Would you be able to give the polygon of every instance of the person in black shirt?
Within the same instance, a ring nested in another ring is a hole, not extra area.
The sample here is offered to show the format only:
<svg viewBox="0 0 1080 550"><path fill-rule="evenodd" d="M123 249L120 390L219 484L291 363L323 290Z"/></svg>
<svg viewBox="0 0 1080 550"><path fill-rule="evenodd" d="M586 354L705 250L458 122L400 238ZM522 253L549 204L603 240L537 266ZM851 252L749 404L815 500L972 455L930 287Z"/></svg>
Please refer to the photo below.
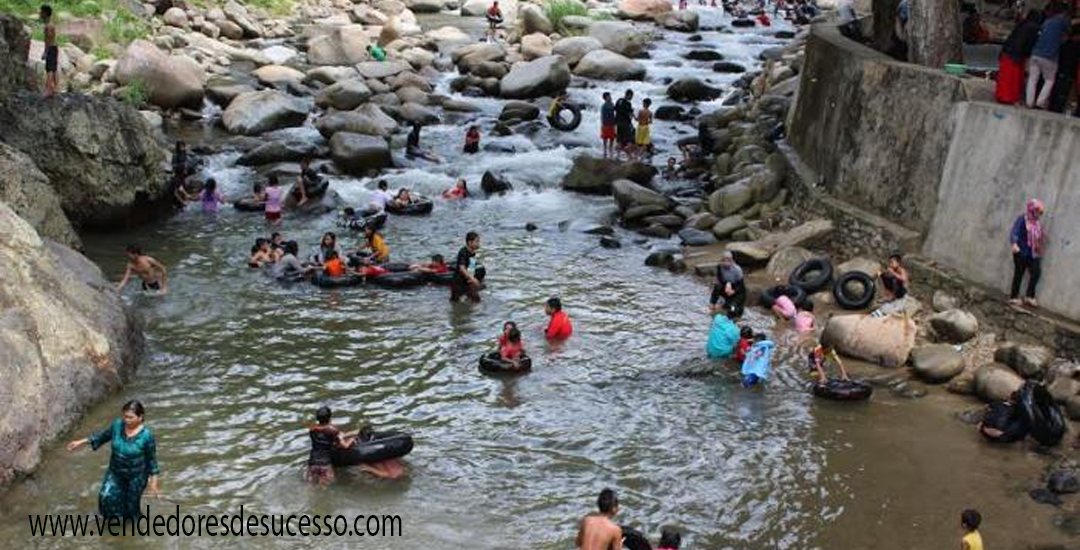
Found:
<svg viewBox="0 0 1080 550"><path fill-rule="evenodd" d="M1057 74L1050 102L1050 110L1059 113L1064 113L1067 108L1080 62L1080 24L1071 27L1067 41L1063 43L1059 51ZM1080 104L1079 102L1074 116L1080 116Z"/></svg>
<svg viewBox="0 0 1080 550"><path fill-rule="evenodd" d="M622 98L617 101L615 107L615 117L618 149L619 153L625 153L628 157L635 141L635 132L633 124L634 111L632 103L633 94L633 90L627 90Z"/></svg>
<svg viewBox="0 0 1080 550"><path fill-rule="evenodd" d="M477 266L476 255L480 247L480 236L474 232L469 232L466 236L466 245L460 249L455 263L451 287L450 302L457 302L465 295L473 302L480 302L479 293L482 275L481 271L483 268Z"/></svg>
<svg viewBox="0 0 1080 550"><path fill-rule="evenodd" d="M420 146L420 133L423 126L418 123L414 123L410 132L407 137L406 152L406 157L410 159L417 158L437 163L441 160L433 154L425 152Z"/></svg>
<svg viewBox="0 0 1080 550"><path fill-rule="evenodd" d="M328 406L321 406L316 413L316 419L318 423L310 428L311 449L308 462L308 480L322 485L326 485L334 481L334 473L331 456L334 448L347 449L355 443L357 433L345 433L331 423L332 411Z"/></svg>

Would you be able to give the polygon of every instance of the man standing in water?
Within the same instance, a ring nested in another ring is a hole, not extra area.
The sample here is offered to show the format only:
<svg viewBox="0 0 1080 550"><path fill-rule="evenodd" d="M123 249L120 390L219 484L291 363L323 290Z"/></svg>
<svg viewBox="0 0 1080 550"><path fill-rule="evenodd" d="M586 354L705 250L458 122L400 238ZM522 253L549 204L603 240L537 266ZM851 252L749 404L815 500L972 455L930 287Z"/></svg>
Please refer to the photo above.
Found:
<svg viewBox="0 0 1080 550"><path fill-rule="evenodd" d="M599 512L590 513L581 520L576 542L578 550L620 550L622 546L622 529L611 520L618 512L617 497L612 489L604 489L599 493L598 502Z"/></svg>
<svg viewBox="0 0 1080 550"><path fill-rule="evenodd" d="M450 302L458 302L463 296L467 296L471 302L480 302L479 290L481 283L476 274L478 267L476 256L480 246L480 236L475 232L469 232L466 236L466 245L460 249L454 267L454 272L451 284Z"/></svg>
<svg viewBox="0 0 1080 550"><path fill-rule="evenodd" d="M142 290L147 291L157 291L158 295L163 295L167 293L167 270L162 264L150 256L143 254L140 248L136 245L129 245L126 250L127 255L129 259L122 279L118 285L118 291L122 291L134 273L142 280Z"/></svg>
<svg viewBox="0 0 1080 550"><path fill-rule="evenodd" d="M610 92L604 92L602 96L604 101L601 108L601 130L600 134L603 147L603 155L605 159L613 156L615 150L614 146L616 135L616 131L615 127L616 123L615 105L612 100Z"/></svg>
<svg viewBox="0 0 1080 550"><path fill-rule="evenodd" d="M633 124L634 111L632 103L633 94L633 90L627 90L622 98L616 102L615 109L615 118L618 148L618 154L625 153L629 160L636 136Z"/></svg>

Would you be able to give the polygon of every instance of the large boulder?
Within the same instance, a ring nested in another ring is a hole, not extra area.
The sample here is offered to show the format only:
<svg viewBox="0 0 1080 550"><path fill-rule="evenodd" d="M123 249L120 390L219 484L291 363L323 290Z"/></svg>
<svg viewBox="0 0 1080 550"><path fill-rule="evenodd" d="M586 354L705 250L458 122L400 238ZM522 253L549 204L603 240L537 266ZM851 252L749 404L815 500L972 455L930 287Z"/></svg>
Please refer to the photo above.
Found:
<svg viewBox="0 0 1080 550"><path fill-rule="evenodd" d="M11 147L0 142L0 202L5 203L27 222L42 236L72 247L79 247L79 239L63 211L59 198L53 189L47 176L39 170L30 157Z"/></svg>
<svg viewBox="0 0 1080 550"><path fill-rule="evenodd" d="M548 18L541 7L535 4L524 4L519 10L518 16L521 23L523 34L540 33L545 35L549 35L555 31L554 26Z"/></svg>
<svg viewBox="0 0 1080 550"><path fill-rule="evenodd" d="M331 154L335 164L346 173L354 175L363 175L371 171L383 169L392 166L392 159L387 141L383 138L347 132L337 132L330 140Z"/></svg>
<svg viewBox="0 0 1080 550"><path fill-rule="evenodd" d="M603 80L617 81L630 80L643 80L647 70L642 63L605 49L599 49L590 52L583 56L575 67L574 74L585 77Z"/></svg>
<svg viewBox="0 0 1080 550"><path fill-rule="evenodd" d="M771 233L756 241L748 242L734 242L729 244L727 248L734 254L736 259L740 264L757 265L766 263L777 250L791 246L808 246L824 240L836 229L834 223L828 219L813 219L782 233Z"/></svg>
<svg viewBox="0 0 1080 550"><path fill-rule="evenodd" d="M666 29L681 32L696 32L699 27L699 16L696 11L684 10L663 13L655 17L657 23Z"/></svg>
<svg viewBox="0 0 1080 550"><path fill-rule="evenodd" d="M503 61L506 57L507 53L505 48L500 43L490 44L482 43L480 44L473 44L458 48L451 54L451 59L463 73L475 73L476 68L486 63Z"/></svg>
<svg viewBox="0 0 1080 550"><path fill-rule="evenodd" d="M570 80L570 70L568 64L559 56L551 55L527 62L515 64L511 70L500 82L500 97L512 99L528 99L553 94L566 88Z"/></svg>
<svg viewBox="0 0 1080 550"><path fill-rule="evenodd" d="M437 13L443 10L445 6L445 0L408 0L404 3L411 11L418 14L423 13Z"/></svg>
<svg viewBox="0 0 1080 550"><path fill-rule="evenodd" d="M540 109L536 105L523 101L507 101L504 104L499 116L499 122L514 123L535 120L539 118L540 114Z"/></svg>
<svg viewBox="0 0 1080 550"><path fill-rule="evenodd" d="M956 343L963 343L969 341L977 335L979 327L978 319L971 313L959 309L955 309L935 314L929 318L930 326L941 341Z"/></svg>
<svg viewBox="0 0 1080 550"><path fill-rule="evenodd" d="M0 320L0 378L0 449L0 486L37 468L43 447L70 429L84 412L123 385L134 372L145 348L139 318L125 307L112 282L107 281L94 263L65 246L42 239L27 222L16 215L6 204L0 203L0 301L5 312Z"/></svg>
<svg viewBox="0 0 1080 550"><path fill-rule="evenodd" d="M491 4L491 0L465 0L460 7L460 15L481 17L485 16ZM503 18L508 23L518 19L519 3L517 0L500 0L499 3Z"/></svg>
<svg viewBox="0 0 1080 550"><path fill-rule="evenodd" d="M256 77L259 82L267 86L280 87L284 88L290 85L298 85L305 79L305 73L287 66L277 65L268 65L252 71L252 75Z"/></svg>
<svg viewBox="0 0 1080 550"><path fill-rule="evenodd" d="M672 12L672 4L667 0L622 0L618 3L617 14L620 18L641 21L650 21L666 13Z"/></svg>
<svg viewBox="0 0 1080 550"><path fill-rule="evenodd" d="M1004 366L995 364L980 366L975 372L975 393L985 401L1000 401L1008 399L1012 393L1020 389L1024 382L1022 378Z"/></svg>
<svg viewBox="0 0 1080 550"><path fill-rule="evenodd" d="M553 54L563 57L571 67L576 66L579 61L589 52L602 49L603 45L595 38L588 36L576 36L561 39L556 42L553 47Z"/></svg>
<svg viewBox="0 0 1080 550"><path fill-rule="evenodd" d="M961 373L964 369L964 361L962 355L953 346L945 344L928 344L916 348L912 351L911 360L913 369L920 378L932 383L941 383L946 382Z"/></svg>
<svg viewBox="0 0 1080 550"><path fill-rule="evenodd" d="M735 214L718 220L711 229L715 237L722 240L731 238L735 232L747 227L748 223L745 217Z"/></svg>
<svg viewBox="0 0 1080 550"><path fill-rule="evenodd" d="M261 24L254 18L249 13L246 7L235 0L229 0L222 9L224 14L228 20L237 25L242 31L244 38L260 38L265 32Z"/></svg>
<svg viewBox="0 0 1080 550"><path fill-rule="evenodd" d="M77 228L94 229L114 229L129 226L155 216L154 207L163 203L168 193L165 175L161 168L165 153L147 122L139 112L125 103L96 96L69 94L62 101L31 95L10 97L0 105L0 140L28 156L47 177L71 223Z"/></svg>
<svg viewBox="0 0 1080 550"><path fill-rule="evenodd" d="M790 246L778 250L769 261L766 268L766 272L772 279L782 281L786 284L790 275L798 266L807 261L816 257L814 253L802 247L796 246Z"/></svg>
<svg viewBox="0 0 1080 550"><path fill-rule="evenodd" d="M708 199L708 210L718 217L724 217L732 215L742 210L748 206L753 202L753 190L744 182L739 182L719 189L713 192Z"/></svg>
<svg viewBox="0 0 1080 550"><path fill-rule="evenodd" d="M689 102L711 101L721 96L723 92L718 88L712 87L698 79L691 77L686 77L678 80L669 86L667 93L668 97L676 101Z"/></svg>
<svg viewBox="0 0 1080 550"><path fill-rule="evenodd" d="M307 141L275 141L265 142L253 149L246 152L237 160L237 164L244 166L260 166L273 163L298 162L308 157L317 156L320 152L318 145Z"/></svg>
<svg viewBox="0 0 1080 550"><path fill-rule="evenodd" d="M662 194L629 180L617 180L612 183L612 192L616 201L619 210L624 212L633 207L640 206L655 206L666 210L671 204L671 200Z"/></svg>
<svg viewBox="0 0 1080 550"><path fill-rule="evenodd" d="M872 277L876 278L882 271L882 267L879 261L873 259L862 257L856 257L837 265L834 270L837 277L846 273L854 271L858 271L868 274Z"/></svg>
<svg viewBox="0 0 1080 550"><path fill-rule="evenodd" d="M204 94L204 88L207 78L205 71L195 60L184 55L167 55L150 42L143 40L136 40L130 44L112 69L116 82L123 86L139 86L144 90L150 103L166 109L181 107L200 107Z"/></svg>
<svg viewBox="0 0 1080 550"><path fill-rule="evenodd" d="M232 134L255 135L283 128L301 126L307 119L309 108L307 101L272 90L262 90L239 95L229 105L222 117L223 125Z"/></svg>
<svg viewBox="0 0 1080 550"><path fill-rule="evenodd" d="M332 28L329 32L311 37L307 42L308 50L308 61L314 65L353 65L370 59L366 50L371 41L361 25L344 25Z"/></svg>
<svg viewBox="0 0 1080 550"><path fill-rule="evenodd" d="M382 62L374 61L366 61L357 64L355 68L363 78L373 80L382 80L399 74L411 70L411 66L408 63L395 61L386 61Z"/></svg>
<svg viewBox="0 0 1080 550"><path fill-rule="evenodd" d="M327 139L340 132L345 132L387 138L393 134L397 127L395 120L388 115L375 104L366 104L353 111L342 111L323 116L316 123L317 130Z"/></svg>
<svg viewBox="0 0 1080 550"><path fill-rule="evenodd" d="M913 320L904 316L893 315L878 317L859 315L840 315L829 318L820 339L824 345L833 346L842 354L887 367L899 367L906 363L914 347L917 328Z"/></svg>
<svg viewBox="0 0 1080 550"><path fill-rule="evenodd" d="M26 32L27 27L18 18L5 14L0 13L0 98L6 97L14 92L26 89L29 82L33 82L32 72L26 65L30 50L30 37Z"/></svg>
<svg viewBox="0 0 1080 550"><path fill-rule="evenodd" d="M530 61L552 55L553 47L551 39L545 34L539 33L527 34L521 38L520 46L521 54L526 61Z"/></svg>
<svg viewBox="0 0 1080 550"><path fill-rule="evenodd" d="M588 35L596 39L607 49L628 57L638 57L645 53L646 48L651 39L650 35L645 31L641 30L626 22L612 21L597 21L589 27Z"/></svg>
<svg viewBox="0 0 1080 550"><path fill-rule="evenodd" d="M339 81L320 92L316 98L316 104L321 107L330 107L342 111L347 111L357 108L371 98L373 94L363 81L357 78Z"/></svg>
<svg viewBox="0 0 1080 550"><path fill-rule="evenodd" d="M655 167L641 162L621 162L614 159L609 159L580 155L574 159L572 168L562 181L562 187L566 190L590 194L596 194L607 195L612 193L612 183L618 180L629 180L640 185L648 185L658 172Z"/></svg>
<svg viewBox="0 0 1080 550"><path fill-rule="evenodd" d="M1042 346L1024 345L1008 342L1001 346L995 351L994 360L1010 367L1018 374L1025 378L1033 378L1042 379L1053 359L1053 352L1049 349Z"/></svg>

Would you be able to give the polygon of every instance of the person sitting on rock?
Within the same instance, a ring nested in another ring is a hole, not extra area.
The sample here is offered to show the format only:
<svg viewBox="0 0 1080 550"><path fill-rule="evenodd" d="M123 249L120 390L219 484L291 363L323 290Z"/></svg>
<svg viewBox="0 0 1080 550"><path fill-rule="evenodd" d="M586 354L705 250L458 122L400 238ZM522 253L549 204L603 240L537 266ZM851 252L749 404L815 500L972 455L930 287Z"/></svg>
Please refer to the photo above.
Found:
<svg viewBox="0 0 1080 550"><path fill-rule="evenodd" d="M812 375L816 374L818 384L824 385L828 382L828 378L826 368L826 362L830 361L836 364L840 372L842 380L849 380L848 374L834 347L824 345L819 343L808 355L808 374Z"/></svg>
<svg viewBox="0 0 1080 550"><path fill-rule="evenodd" d="M888 257L887 269L879 275L883 289L883 301L887 302L903 298L908 294L909 274L903 266L903 259L901 253L893 253Z"/></svg>
<svg viewBox="0 0 1080 550"><path fill-rule="evenodd" d="M731 252L725 250L722 254L717 269L717 279L713 286L710 301L710 311L715 314L718 309L733 310L737 317L742 315L745 307L746 295L746 290L743 271L736 263ZM717 306L722 298L724 303Z"/></svg>

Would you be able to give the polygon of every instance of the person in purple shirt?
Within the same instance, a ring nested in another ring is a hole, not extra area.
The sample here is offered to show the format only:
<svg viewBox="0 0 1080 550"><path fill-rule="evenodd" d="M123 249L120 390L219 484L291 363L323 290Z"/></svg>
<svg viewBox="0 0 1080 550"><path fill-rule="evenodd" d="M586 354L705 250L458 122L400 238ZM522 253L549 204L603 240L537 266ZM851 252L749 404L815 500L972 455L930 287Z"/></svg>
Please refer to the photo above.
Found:
<svg viewBox="0 0 1080 550"><path fill-rule="evenodd" d="M1030 108L1047 109L1056 77L1060 49L1066 37L1069 24L1068 15L1064 6L1060 2L1056 2L1047 9L1048 18L1042 23L1031 57L1028 62L1028 75L1026 95L1026 105ZM1044 82L1041 92L1037 93L1040 76Z"/></svg>
<svg viewBox="0 0 1080 550"><path fill-rule="evenodd" d="M1025 212L1015 220L1010 233L1010 241L1014 264L1014 270L1009 301L1011 305L1016 306L1022 305L1019 299L1020 288L1024 274L1028 271L1029 277L1027 288L1027 294L1023 302L1032 307L1038 307L1035 297L1037 285L1041 274L1041 262L1046 234L1040 220L1044 212L1044 205L1040 200L1032 198L1027 202Z"/></svg>

